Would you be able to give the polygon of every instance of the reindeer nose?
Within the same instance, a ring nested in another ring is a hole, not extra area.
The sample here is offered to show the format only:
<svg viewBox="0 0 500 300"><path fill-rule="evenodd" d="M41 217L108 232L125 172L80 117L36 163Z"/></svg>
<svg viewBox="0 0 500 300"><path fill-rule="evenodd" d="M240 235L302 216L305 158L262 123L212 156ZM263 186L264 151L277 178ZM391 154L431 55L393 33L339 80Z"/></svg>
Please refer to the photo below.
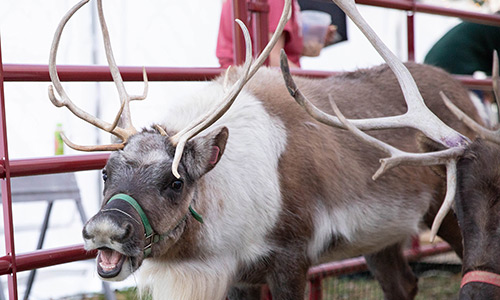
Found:
<svg viewBox="0 0 500 300"><path fill-rule="evenodd" d="M93 239L94 235L89 233L86 228L86 226L84 226L84 228L82 230L82 235L85 240L89 240Z"/></svg>
<svg viewBox="0 0 500 300"><path fill-rule="evenodd" d="M124 237L130 234L133 230L134 224L131 222L134 222L141 226L141 223L131 217L125 217L117 211L111 210L107 210L100 212L91 219L84 227L83 231L84 237L87 236L91 237L97 234L105 234L113 236L122 236Z"/></svg>
<svg viewBox="0 0 500 300"><path fill-rule="evenodd" d="M127 240L131 238L134 234L134 227L132 223L130 222L124 222L122 225L123 230L124 228L124 233L121 237L122 240Z"/></svg>
<svg viewBox="0 0 500 300"><path fill-rule="evenodd" d="M94 239L96 235L106 235L113 240L125 240L129 239L133 236L134 232L134 226L130 221L125 221L121 224L116 224L115 228L111 230L104 230L103 228L97 229L96 225L88 226L86 224L82 230L82 235L85 240L90 240Z"/></svg>
<svg viewBox="0 0 500 300"><path fill-rule="evenodd" d="M123 243L135 238L133 236L141 236L144 234L142 224L137 218L139 218L133 208L125 202L119 201L106 206L86 223L82 231L82 235L86 243L92 244L95 247L99 247L106 246L113 243Z"/></svg>

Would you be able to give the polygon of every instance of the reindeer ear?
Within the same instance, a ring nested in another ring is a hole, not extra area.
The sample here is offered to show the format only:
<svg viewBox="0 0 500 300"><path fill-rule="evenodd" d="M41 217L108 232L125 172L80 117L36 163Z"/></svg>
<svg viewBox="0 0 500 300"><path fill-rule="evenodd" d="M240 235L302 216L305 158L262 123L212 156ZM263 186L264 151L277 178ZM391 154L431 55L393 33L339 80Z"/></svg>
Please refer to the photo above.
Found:
<svg viewBox="0 0 500 300"><path fill-rule="evenodd" d="M222 127L220 130L213 139L212 142L210 149L211 155L210 153L210 158L208 162L208 166L209 170L207 170L207 172L213 168L220 160L225 149L229 133L227 127Z"/></svg>
<svg viewBox="0 0 500 300"><path fill-rule="evenodd" d="M223 127L215 130L206 135L197 137L191 140L185 150L183 157L183 161L188 173L193 179L197 179L214 168L220 160L224 152L229 133L227 127Z"/></svg>

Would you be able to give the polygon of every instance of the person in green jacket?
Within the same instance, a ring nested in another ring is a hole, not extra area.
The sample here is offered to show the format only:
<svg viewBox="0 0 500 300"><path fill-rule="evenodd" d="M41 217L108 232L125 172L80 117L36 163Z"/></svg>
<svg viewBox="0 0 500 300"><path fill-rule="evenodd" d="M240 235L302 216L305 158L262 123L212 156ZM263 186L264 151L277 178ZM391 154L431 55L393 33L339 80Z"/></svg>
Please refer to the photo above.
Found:
<svg viewBox="0 0 500 300"><path fill-rule="evenodd" d="M433 65L441 68L452 74L463 75L472 75L478 71L490 76L493 62L493 54L494 50L500 51L500 26L480 24L464 21L451 29L439 40L434 45L427 54L424 60L425 64ZM494 101L494 96L491 91L477 90L472 90L473 93L478 96L478 100L483 103L482 108L484 111L480 113L485 121L490 125L497 124L500 119L500 109L496 108L497 112L496 115L492 109ZM478 111L482 107L478 107Z"/></svg>
<svg viewBox="0 0 500 300"><path fill-rule="evenodd" d="M430 50L424 59L424 63L440 67L452 74L467 75L471 75L477 71L481 71L491 76L493 56L493 50L500 51L500 26L496 26L466 22L462 22L446 33Z"/></svg>

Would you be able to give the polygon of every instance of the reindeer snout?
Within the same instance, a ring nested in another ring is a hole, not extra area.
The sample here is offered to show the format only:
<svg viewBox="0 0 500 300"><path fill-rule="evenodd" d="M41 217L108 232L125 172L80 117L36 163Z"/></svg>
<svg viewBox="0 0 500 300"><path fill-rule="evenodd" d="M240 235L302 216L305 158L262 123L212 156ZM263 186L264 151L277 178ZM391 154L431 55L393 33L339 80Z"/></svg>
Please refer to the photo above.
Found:
<svg viewBox="0 0 500 300"><path fill-rule="evenodd" d="M86 226L84 226L84 228L82 230L82 235L85 241L86 240L91 240L94 236L87 231Z"/></svg>
<svg viewBox="0 0 500 300"><path fill-rule="evenodd" d="M82 235L85 241L85 248L88 250L103 248L119 249L123 247L124 244L134 244L138 247L143 246L138 244L141 239L139 238L144 235L141 223L135 219L131 212L127 212L116 208L105 207L97 214L86 223L82 231Z"/></svg>
<svg viewBox="0 0 500 300"><path fill-rule="evenodd" d="M83 229L82 234L86 242L90 242L95 244L95 248L103 247L104 246L108 246L114 241L122 240L122 237L130 233L120 225L107 214L99 213L86 224Z"/></svg>
<svg viewBox="0 0 500 300"><path fill-rule="evenodd" d="M134 231L134 227L132 223L128 221L117 222L107 216L101 216L101 218L96 218L86 224L82 231L83 238L86 240L94 240L99 237L103 238L105 237L113 241L121 241L129 239L133 235Z"/></svg>
<svg viewBox="0 0 500 300"><path fill-rule="evenodd" d="M142 255L144 247L144 230L141 223L134 218L139 216L136 216L131 211L123 210L115 206L107 205L86 223L82 231L82 234L85 241L85 249L90 251L97 249L97 272L102 279L115 281L124 279L140 265L142 261Z"/></svg>

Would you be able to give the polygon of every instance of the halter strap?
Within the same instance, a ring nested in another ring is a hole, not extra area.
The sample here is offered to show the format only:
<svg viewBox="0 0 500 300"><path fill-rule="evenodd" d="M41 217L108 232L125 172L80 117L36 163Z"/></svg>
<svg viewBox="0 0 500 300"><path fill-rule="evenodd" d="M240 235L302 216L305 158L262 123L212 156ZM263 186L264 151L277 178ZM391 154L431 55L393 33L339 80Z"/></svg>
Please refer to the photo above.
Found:
<svg viewBox="0 0 500 300"><path fill-rule="evenodd" d="M495 286L500 287L500 275L495 273L484 271L470 271L464 275L462 279L460 288L461 288L465 285L471 282L478 282L490 284Z"/></svg>
<svg viewBox="0 0 500 300"><path fill-rule="evenodd" d="M121 193L116 194L108 200L106 204L107 204L114 200L119 199L124 201L128 203L136 210L140 217L145 231L145 235L146 245L144 248L144 258L148 257L151 253L153 244L156 243L173 232L180 224L186 220L187 214L182 217L176 225L165 233L160 235L160 234L155 233L143 209L135 199L129 195ZM199 222L203 224L203 220L202 216L193 209L191 205L189 207L189 213Z"/></svg>
<svg viewBox="0 0 500 300"><path fill-rule="evenodd" d="M126 194L121 193L115 195L109 199L107 203L109 203L113 201L113 200L120 199L125 201L128 203L136 210L140 217L144 227L145 231L145 235L148 236L152 235L154 232L144 211L142 208L135 199L130 196Z"/></svg>

